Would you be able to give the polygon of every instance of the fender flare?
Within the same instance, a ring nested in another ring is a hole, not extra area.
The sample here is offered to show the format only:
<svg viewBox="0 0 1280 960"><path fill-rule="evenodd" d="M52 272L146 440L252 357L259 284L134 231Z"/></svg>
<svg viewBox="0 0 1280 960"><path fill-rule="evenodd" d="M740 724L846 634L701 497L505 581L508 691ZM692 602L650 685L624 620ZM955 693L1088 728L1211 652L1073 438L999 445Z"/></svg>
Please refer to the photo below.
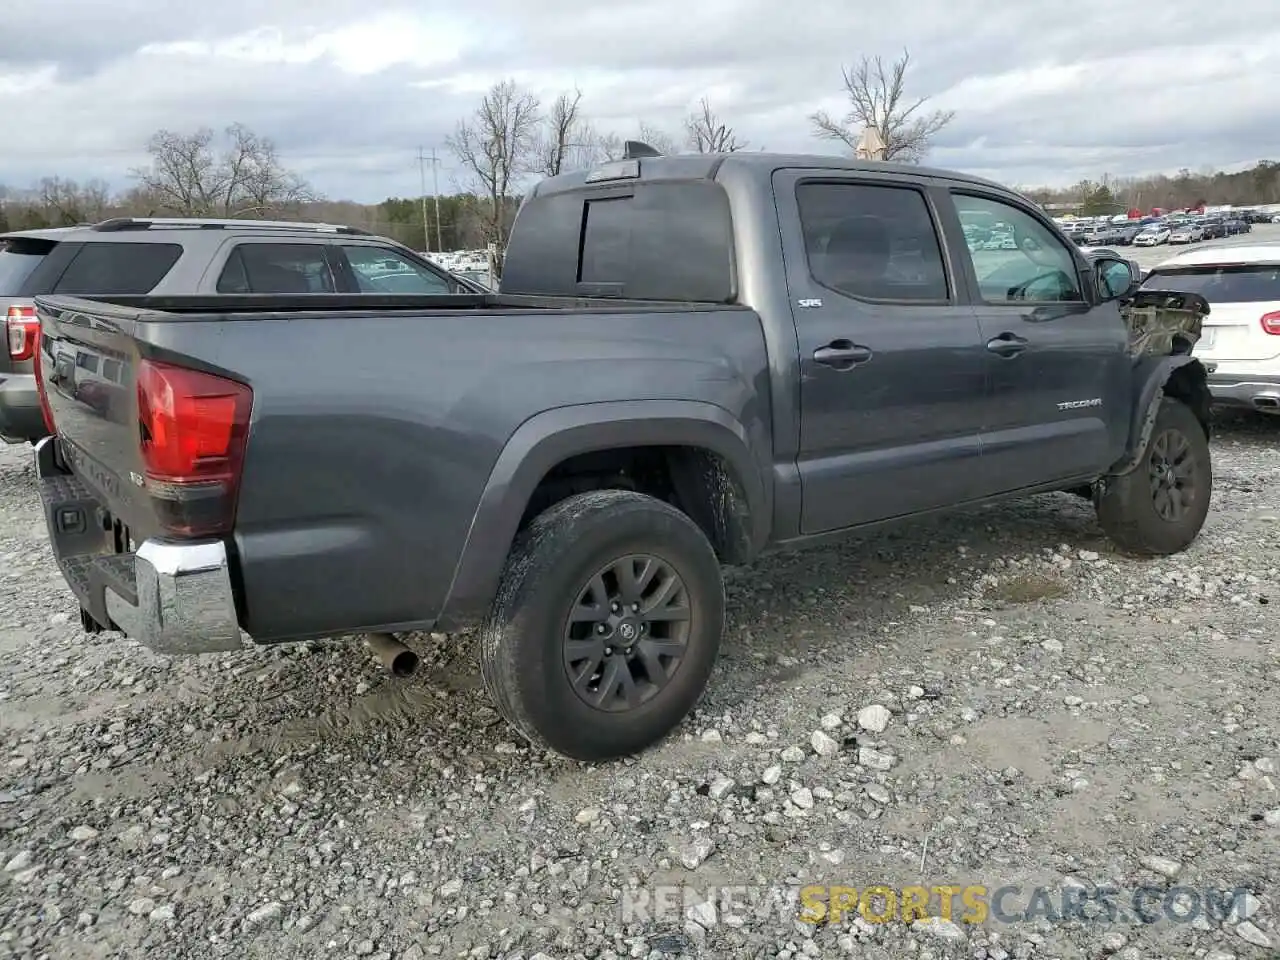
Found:
<svg viewBox="0 0 1280 960"><path fill-rule="evenodd" d="M582 404L556 408L535 415L519 426L501 450L480 498L438 622L438 629L449 630L484 617L499 587L502 572L526 508L538 484L555 465L574 455L619 448L642 446L685 446L705 449L722 459L746 502L751 544L758 552L767 540L772 513L764 467L755 458L752 438L742 423L723 408L709 402L674 400L639 400Z"/></svg>
<svg viewBox="0 0 1280 960"><path fill-rule="evenodd" d="M1199 359L1189 354L1145 358L1134 368L1140 387L1132 412L1124 456L1108 471L1108 475L1123 475L1135 469L1141 461L1151 437L1151 433L1169 382L1182 370L1186 370L1198 387L1196 397L1190 398L1192 409L1205 427L1207 436L1209 431L1209 394L1207 384L1207 372Z"/></svg>

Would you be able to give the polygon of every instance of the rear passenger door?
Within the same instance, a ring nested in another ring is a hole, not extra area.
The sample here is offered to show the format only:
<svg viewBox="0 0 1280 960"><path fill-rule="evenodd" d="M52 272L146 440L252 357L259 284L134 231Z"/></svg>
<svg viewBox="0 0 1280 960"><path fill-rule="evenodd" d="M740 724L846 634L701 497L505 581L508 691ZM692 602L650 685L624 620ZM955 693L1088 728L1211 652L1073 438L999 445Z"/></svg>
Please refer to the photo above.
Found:
<svg viewBox="0 0 1280 960"><path fill-rule="evenodd" d="M882 174L784 170L774 174L775 195L784 238L787 278L799 348L801 422L798 467L803 488L801 533L813 534L930 509L980 496L984 489L979 460L986 357L962 281L941 242L935 208L924 185L916 179Z"/></svg>
<svg viewBox="0 0 1280 960"><path fill-rule="evenodd" d="M1127 428L1130 397L1125 327L1116 301L1101 302L1086 265L1044 217L1023 201L966 185L950 188L953 235L962 238L964 227L1000 230L1014 237L1013 249L991 249L956 243L974 298L989 385L982 426L983 467L999 493L1097 475L1111 463L1123 438L1112 433Z"/></svg>

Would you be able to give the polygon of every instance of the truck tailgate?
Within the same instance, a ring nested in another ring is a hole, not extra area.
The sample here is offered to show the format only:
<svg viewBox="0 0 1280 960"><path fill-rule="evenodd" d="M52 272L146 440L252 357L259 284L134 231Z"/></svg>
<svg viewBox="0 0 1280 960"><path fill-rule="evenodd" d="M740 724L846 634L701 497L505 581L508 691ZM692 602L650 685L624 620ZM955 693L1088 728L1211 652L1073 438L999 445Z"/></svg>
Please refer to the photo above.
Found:
<svg viewBox="0 0 1280 960"><path fill-rule="evenodd" d="M138 440L138 414L136 394L136 365L139 358L134 336L138 325L135 312L95 302L92 314L42 307L39 313L41 329L40 369L45 394L56 427L63 462L116 518L146 534L158 527L142 484L143 466Z"/></svg>

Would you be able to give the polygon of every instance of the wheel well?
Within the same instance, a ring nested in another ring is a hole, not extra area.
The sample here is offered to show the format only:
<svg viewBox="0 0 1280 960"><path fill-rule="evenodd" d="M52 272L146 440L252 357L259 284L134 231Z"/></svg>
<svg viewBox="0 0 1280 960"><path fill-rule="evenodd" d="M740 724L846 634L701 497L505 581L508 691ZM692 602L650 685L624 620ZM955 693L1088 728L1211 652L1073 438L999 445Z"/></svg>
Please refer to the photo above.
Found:
<svg viewBox="0 0 1280 960"><path fill-rule="evenodd" d="M1179 400L1188 406L1194 413L1208 438L1211 432L1211 394L1207 382L1207 372L1198 359L1177 368L1172 372L1164 385L1164 394Z"/></svg>
<svg viewBox="0 0 1280 960"><path fill-rule="evenodd" d="M660 446L655 445L612 448L581 453L558 463L543 476L531 496L519 525L522 530L539 514L560 501L577 494L604 489L622 489L648 494L671 504L693 519L707 536L719 558L726 563L744 562L751 554L749 510L743 488L724 458L705 448L678 445Z"/></svg>

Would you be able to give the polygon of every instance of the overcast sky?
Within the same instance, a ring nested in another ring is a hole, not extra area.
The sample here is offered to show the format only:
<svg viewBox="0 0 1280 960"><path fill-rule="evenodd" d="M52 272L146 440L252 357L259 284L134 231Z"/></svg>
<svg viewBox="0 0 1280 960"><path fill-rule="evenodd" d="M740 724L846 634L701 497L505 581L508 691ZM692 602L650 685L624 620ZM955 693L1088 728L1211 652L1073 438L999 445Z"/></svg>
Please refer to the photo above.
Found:
<svg viewBox="0 0 1280 960"><path fill-rule="evenodd" d="M632 136L641 120L674 130L702 95L752 146L781 151L834 152L836 147L813 137L807 116L820 108L842 115L841 68L863 53L893 57L905 46L912 52L911 92L957 113L927 161L1024 187L1075 182L1081 178L1209 166L1235 168L1280 155L1280 0L1130 0L1098 6L1060 0L911 0L893 10L882 0L810 0L790 5L773 0L543 0L467 0L452 5L436 0L0 0L0 184L25 188L47 174L128 185L128 169L146 160L141 146L158 127L187 130L239 121L276 140L286 161L330 197L366 201L418 193L417 147L440 148L442 192L451 192L458 177L444 140L491 83L510 76L547 101L576 84L596 125Z"/></svg>

